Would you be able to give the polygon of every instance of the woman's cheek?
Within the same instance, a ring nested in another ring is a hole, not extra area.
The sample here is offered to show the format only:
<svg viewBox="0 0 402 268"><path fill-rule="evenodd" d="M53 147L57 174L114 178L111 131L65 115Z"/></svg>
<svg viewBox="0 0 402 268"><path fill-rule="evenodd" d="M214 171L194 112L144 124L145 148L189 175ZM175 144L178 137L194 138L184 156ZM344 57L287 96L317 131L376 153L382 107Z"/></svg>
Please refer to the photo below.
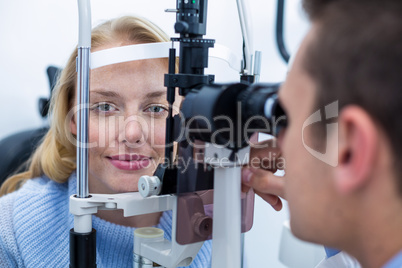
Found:
<svg viewBox="0 0 402 268"><path fill-rule="evenodd" d="M89 137L88 138L90 144L95 145L96 142L96 146L98 145L97 143L99 139L99 124L98 119L91 115L90 116L89 126L88 133Z"/></svg>
<svg viewBox="0 0 402 268"><path fill-rule="evenodd" d="M89 142L91 147L106 147L109 142L108 140L112 133L109 133L108 125L107 121L108 117L103 117L91 116L89 124L89 138L88 136Z"/></svg>
<svg viewBox="0 0 402 268"><path fill-rule="evenodd" d="M166 132L165 123L165 119L161 119L159 120L155 120L154 124L150 126L151 131L150 140L150 144L152 148L158 152L158 154L162 156L164 154L165 142L165 130Z"/></svg>

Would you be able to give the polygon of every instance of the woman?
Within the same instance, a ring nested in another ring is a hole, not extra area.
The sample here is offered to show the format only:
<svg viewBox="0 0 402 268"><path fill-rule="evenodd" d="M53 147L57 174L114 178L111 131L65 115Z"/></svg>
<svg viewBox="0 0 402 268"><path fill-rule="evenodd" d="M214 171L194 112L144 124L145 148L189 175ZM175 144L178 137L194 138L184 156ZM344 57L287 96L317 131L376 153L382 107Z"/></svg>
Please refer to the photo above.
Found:
<svg viewBox="0 0 402 268"><path fill-rule="evenodd" d="M74 142L77 131L76 119L74 114L76 82L76 65L77 49L75 49L61 75L51 103L52 122L48 133L32 157L29 170L9 178L3 185L0 192L3 196L0 200L0 210L2 214L0 218L0 267L69 267L69 231L73 226L73 216L68 212L69 196L76 193L76 146ZM167 59L151 59L110 65L91 70L90 78L89 163L89 189L91 193L111 194L138 190L137 185L140 176L153 173L164 154L165 119L167 114L166 88L163 87L163 74L167 73L168 65ZM171 213L160 213L124 218L121 211L101 211L93 217L93 226L97 231L97 257L98 267L132 267L133 228L156 225L164 230L167 239L171 239ZM169 41L168 37L156 26L144 19L135 17L123 17L103 23L92 31L92 52L110 48L136 44ZM210 267L211 242L207 240L190 267Z"/></svg>

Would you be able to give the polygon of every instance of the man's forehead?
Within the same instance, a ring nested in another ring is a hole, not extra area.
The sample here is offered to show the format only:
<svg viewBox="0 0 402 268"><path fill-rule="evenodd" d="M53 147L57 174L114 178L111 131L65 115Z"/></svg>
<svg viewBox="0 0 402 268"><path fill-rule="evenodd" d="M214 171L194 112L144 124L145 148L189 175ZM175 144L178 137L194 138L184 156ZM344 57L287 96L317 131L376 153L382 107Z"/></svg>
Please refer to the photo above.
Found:
<svg viewBox="0 0 402 268"><path fill-rule="evenodd" d="M310 47L315 40L318 32L318 27L319 27L317 23L313 23L303 39L298 49L293 63L290 67L289 70L291 71L295 64L296 62L296 68L302 68L303 70L303 61L308 60L307 56L307 52L310 48Z"/></svg>
<svg viewBox="0 0 402 268"><path fill-rule="evenodd" d="M308 91L312 90L313 81L310 75L307 71L305 61L308 61L308 50L311 44L315 38L317 33L317 25L313 24L309 30L305 37L301 43L299 48L290 67L286 80L279 93L279 97L286 108L287 97L288 99L290 94L291 95L296 98L303 97Z"/></svg>

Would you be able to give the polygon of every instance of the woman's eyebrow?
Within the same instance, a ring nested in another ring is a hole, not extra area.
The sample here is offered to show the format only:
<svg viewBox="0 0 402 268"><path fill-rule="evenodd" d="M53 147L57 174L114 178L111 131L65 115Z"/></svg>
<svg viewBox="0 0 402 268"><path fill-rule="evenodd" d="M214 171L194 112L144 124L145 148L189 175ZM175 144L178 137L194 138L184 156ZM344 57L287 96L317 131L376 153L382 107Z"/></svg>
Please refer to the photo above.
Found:
<svg viewBox="0 0 402 268"><path fill-rule="evenodd" d="M114 91L90 91L90 93L92 93L104 96L106 97L121 98L121 95L118 93Z"/></svg>
<svg viewBox="0 0 402 268"><path fill-rule="evenodd" d="M122 96L118 93L114 91L102 91L104 90L99 91L93 90L95 91L90 91L91 94L101 95L102 96L116 98L122 98ZM159 91L155 91L147 93L145 96L146 99L153 99L163 97L161 96L166 96L166 90L163 90Z"/></svg>
<svg viewBox="0 0 402 268"><path fill-rule="evenodd" d="M161 90L163 91L158 91L150 92L146 94L146 98L150 99L154 98L158 98L162 96L166 96L167 93L166 90Z"/></svg>

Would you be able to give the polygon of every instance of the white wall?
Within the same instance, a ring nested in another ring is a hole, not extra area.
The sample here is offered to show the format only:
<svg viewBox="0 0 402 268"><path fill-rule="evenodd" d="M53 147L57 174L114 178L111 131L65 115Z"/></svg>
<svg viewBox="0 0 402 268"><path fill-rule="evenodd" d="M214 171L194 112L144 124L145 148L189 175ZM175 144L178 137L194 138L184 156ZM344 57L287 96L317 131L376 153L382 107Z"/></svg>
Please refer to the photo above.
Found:
<svg viewBox="0 0 402 268"><path fill-rule="evenodd" d="M46 67L51 64L62 67L76 44L78 33L77 1L34 0L0 1L0 98L1 102L0 109L0 139L18 131L37 127L44 123L38 113L38 97L48 97L49 89L46 73ZM278 244L283 221L288 218L287 208L278 213L257 197L254 227L246 237L246 250L249 267L283 267L278 260ZM286 66L277 52L274 36L276 4L275 0L248 0L254 28L254 48L263 52L261 82L275 82L284 80L286 73ZM175 8L176 0L97 0L92 2L92 16L93 26L106 19L126 14L138 14L152 20L170 35L174 35L173 26L176 16L172 13L164 13L165 8ZM240 58L242 44L240 28L235 0L209 0L207 38L215 38L217 43L230 47ZM302 14L299 0L288 0L286 6L285 39L289 49L292 54L308 28L308 24ZM217 82L238 81L238 75L224 63L217 60L210 60L210 69L206 72L215 74Z"/></svg>

